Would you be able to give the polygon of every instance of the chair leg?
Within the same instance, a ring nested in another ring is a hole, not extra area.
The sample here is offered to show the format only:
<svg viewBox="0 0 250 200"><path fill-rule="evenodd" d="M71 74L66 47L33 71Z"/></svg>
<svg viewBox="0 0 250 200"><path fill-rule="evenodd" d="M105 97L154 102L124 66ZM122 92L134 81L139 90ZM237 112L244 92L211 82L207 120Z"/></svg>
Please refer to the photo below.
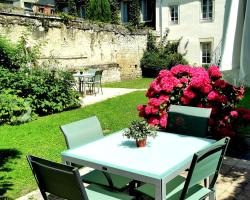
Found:
<svg viewBox="0 0 250 200"><path fill-rule="evenodd" d="M100 80L100 84L99 82L100 86L101 92L103 95L102 85Z"/></svg>

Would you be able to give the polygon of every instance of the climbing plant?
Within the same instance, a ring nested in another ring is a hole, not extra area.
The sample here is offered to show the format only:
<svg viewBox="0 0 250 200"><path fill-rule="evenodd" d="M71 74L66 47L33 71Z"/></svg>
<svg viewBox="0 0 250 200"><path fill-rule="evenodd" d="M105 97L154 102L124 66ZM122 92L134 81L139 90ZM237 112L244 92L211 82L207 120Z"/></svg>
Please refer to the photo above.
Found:
<svg viewBox="0 0 250 200"><path fill-rule="evenodd" d="M118 0L109 0L111 13L111 22L115 24L120 24L121 20L120 17L119 13L120 15L120 4Z"/></svg>
<svg viewBox="0 0 250 200"><path fill-rule="evenodd" d="M77 16L77 9L75 0L68 0L68 2L69 14L76 16Z"/></svg>
<svg viewBox="0 0 250 200"><path fill-rule="evenodd" d="M140 0L134 0L130 2L129 5L129 20L133 26L134 26L138 27L140 23L141 19L140 18Z"/></svg>
<svg viewBox="0 0 250 200"><path fill-rule="evenodd" d="M86 3L87 4L89 0L55 0L55 6L56 12L63 12L63 9L67 7L68 9L68 14L75 16L79 15L78 14L77 6L78 7L82 6L86 7Z"/></svg>

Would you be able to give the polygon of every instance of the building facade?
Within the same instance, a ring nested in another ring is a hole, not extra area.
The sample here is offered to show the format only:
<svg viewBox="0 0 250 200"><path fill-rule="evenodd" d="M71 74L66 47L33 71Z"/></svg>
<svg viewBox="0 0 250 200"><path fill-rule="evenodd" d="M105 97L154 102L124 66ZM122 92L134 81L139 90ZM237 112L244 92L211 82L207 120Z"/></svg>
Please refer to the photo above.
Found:
<svg viewBox="0 0 250 200"><path fill-rule="evenodd" d="M55 3L54 0L0 0L0 3L7 4L5 5L12 6L22 8L23 8L26 13L41 13L47 15L53 15L54 13L54 7Z"/></svg>
<svg viewBox="0 0 250 200"><path fill-rule="evenodd" d="M190 64L195 66L208 65L212 62L215 52L220 48L222 36L225 6L226 0L156 0L156 31L158 36L162 38L167 33L167 41L178 41L181 37L181 41L179 49L179 53L184 53L186 58Z"/></svg>

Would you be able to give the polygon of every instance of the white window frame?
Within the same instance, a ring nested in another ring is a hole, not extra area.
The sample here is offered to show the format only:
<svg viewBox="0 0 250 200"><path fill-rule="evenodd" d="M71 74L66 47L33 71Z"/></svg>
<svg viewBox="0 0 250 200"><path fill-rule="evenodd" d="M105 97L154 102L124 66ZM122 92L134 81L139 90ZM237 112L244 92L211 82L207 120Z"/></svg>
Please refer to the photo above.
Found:
<svg viewBox="0 0 250 200"><path fill-rule="evenodd" d="M201 62L199 62L203 65L210 64L212 59L213 47L212 48L213 42L210 40L206 41L200 41L200 54L201 58L200 56ZM203 57L207 58L206 59L206 62L203 62ZM208 45L210 45L210 49L209 50ZM206 47L204 48L203 44L204 45L206 45ZM208 57L210 61L209 63L208 61ZM210 54L209 56L207 55ZM204 51L205 49L205 52ZM205 57L204 55L205 54Z"/></svg>
<svg viewBox="0 0 250 200"><path fill-rule="evenodd" d="M175 4L176 5L170 5L169 8L169 24L171 25L175 25L179 24L179 5ZM172 16L172 9L174 9L174 14L173 19ZM176 15L175 15L176 13L178 14ZM175 12L176 10L177 12Z"/></svg>
<svg viewBox="0 0 250 200"><path fill-rule="evenodd" d="M201 13L201 21L204 22L212 22L214 19L214 9L215 5L214 0L207 0L206 4L205 5L203 1L205 0L201 0L201 7L200 5ZM205 18L204 16L203 9L204 5L206 7L205 10ZM210 2L212 5L211 11L210 8ZM212 16L211 17L209 16L210 14L210 12Z"/></svg>

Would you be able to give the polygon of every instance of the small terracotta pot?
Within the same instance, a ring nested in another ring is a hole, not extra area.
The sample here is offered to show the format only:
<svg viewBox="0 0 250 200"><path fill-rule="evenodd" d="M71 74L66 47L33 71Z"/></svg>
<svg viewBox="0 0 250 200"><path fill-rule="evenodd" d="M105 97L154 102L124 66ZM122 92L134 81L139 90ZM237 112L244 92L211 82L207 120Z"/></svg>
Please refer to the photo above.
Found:
<svg viewBox="0 0 250 200"><path fill-rule="evenodd" d="M137 140L136 139L136 143L137 147L145 147L147 142L147 138L143 138L145 139Z"/></svg>

